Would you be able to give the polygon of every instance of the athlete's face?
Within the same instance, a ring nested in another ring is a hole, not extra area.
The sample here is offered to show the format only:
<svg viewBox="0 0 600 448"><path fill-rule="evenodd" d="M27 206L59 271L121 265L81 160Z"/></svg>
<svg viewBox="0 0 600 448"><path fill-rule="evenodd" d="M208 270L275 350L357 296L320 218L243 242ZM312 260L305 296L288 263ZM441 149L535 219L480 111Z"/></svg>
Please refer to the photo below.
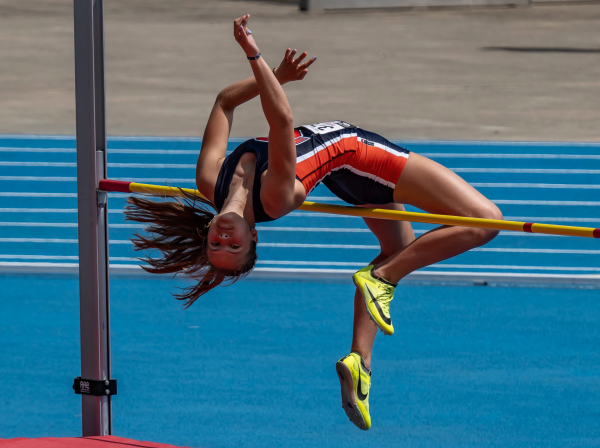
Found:
<svg viewBox="0 0 600 448"><path fill-rule="evenodd" d="M239 270L248 260L248 254L251 247L252 241L257 241L257 235L256 230L250 228L246 220L242 216L229 212L224 214L215 216L209 228L207 239L208 243L207 246L208 258L213 265L219 268L229 270Z"/></svg>

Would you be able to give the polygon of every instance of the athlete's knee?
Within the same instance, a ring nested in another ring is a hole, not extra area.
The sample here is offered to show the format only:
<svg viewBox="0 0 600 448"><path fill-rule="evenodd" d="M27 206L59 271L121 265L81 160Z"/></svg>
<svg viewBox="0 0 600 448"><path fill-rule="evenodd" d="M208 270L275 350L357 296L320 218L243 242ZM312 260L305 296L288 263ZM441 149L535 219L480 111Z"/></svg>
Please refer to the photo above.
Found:
<svg viewBox="0 0 600 448"><path fill-rule="evenodd" d="M503 216L501 211L495 204L489 201L479 209L473 216L479 218L497 220L502 220ZM482 228L471 228L471 232L477 246L483 245L491 241L499 234L499 230Z"/></svg>

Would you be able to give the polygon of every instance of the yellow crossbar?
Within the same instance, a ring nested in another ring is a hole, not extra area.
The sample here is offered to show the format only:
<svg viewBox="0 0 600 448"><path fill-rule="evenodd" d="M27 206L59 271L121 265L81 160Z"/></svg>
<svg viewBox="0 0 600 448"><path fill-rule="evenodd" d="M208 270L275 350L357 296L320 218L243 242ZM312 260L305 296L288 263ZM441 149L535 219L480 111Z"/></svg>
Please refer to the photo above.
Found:
<svg viewBox="0 0 600 448"><path fill-rule="evenodd" d="M594 238L600 238L600 229L593 228L499 220L412 212L372 208L344 206L306 201L297 209L305 211L382 219L416 222L443 225L484 228L520 232ZM147 194L165 197L180 197L184 196L181 191L201 197L205 197L198 191L193 189L183 189L165 186L107 180L102 180L99 188L106 191L115 191Z"/></svg>

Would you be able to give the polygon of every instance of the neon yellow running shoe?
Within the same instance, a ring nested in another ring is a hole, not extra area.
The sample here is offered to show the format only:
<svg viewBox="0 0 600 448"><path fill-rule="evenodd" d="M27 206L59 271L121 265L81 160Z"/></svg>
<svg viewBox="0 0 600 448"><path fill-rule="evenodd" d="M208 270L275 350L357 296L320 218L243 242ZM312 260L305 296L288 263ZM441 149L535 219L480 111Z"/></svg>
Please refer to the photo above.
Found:
<svg viewBox="0 0 600 448"><path fill-rule="evenodd" d="M375 266L370 265L353 274L353 281L363 296L367 311L371 318L386 335L392 335L394 331L389 311L389 307L394 294L395 286L383 279L375 277L371 274Z"/></svg>
<svg viewBox="0 0 600 448"><path fill-rule="evenodd" d="M359 428L363 430L368 430L371 426L368 398L371 381L371 371L365 368L363 357L357 353L353 352L339 360L336 364L336 370L340 381L342 400L342 406L350 420L353 423Z"/></svg>

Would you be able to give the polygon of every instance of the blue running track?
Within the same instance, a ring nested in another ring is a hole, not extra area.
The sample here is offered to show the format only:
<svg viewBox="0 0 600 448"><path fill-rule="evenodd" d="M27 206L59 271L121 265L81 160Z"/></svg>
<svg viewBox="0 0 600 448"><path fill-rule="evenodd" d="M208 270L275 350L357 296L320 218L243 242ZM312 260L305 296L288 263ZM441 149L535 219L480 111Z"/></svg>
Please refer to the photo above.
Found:
<svg viewBox="0 0 600 448"><path fill-rule="evenodd" d="M376 339L370 400L373 428L364 433L349 423L341 407L335 362L351 348L353 284L331 283L245 281L212 292L185 311L169 294L185 282L165 278L118 275L111 278L112 374L119 382L119 394L113 401L115 435L192 447L537 447L600 447L600 295L597 288L487 287L401 285L391 306L396 334ZM9 267L71 266L77 263L75 140L69 137L0 136L0 333L0 376L3 386L0 403L0 437L80 436L81 400L71 391L72 379L79 374L79 305L77 277L69 274L8 273ZM600 227L600 144L441 142L398 142L449 167L497 203L507 219ZM377 253L375 238L369 234L361 219L296 212L280 220L260 226L260 268L357 269ZM466 273L470 272L600 276L600 240L512 233L503 233L487 246L425 269L432 272ZM193 139L113 138L109 140L109 178L193 187L194 167L201 142ZM109 195L111 265L135 265L129 238L139 227L123 220L124 194ZM315 201L341 203L321 186L312 195ZM418 223L413 225L418 235L432 227Z"/></svg>

